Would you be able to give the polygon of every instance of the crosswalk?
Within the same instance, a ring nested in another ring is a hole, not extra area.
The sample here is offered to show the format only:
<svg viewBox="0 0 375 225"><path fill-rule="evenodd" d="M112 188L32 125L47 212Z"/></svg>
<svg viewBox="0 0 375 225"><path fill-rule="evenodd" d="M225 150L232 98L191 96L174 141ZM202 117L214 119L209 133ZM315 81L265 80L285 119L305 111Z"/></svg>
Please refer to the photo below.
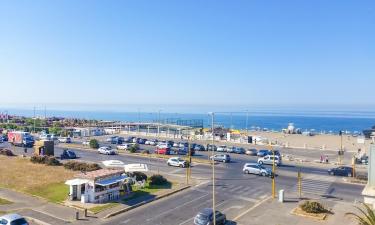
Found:
<svg viewBox="0 0 375 225"><path fill-rule="evenodd" d="M225 195L232 198L242 200L249 202L258 202L258 201L267 197L270 191L261 186L258 187L242 185L220 184L220 183L215 185L215 193L219 195ZM198 188L192 188L196 191L206 193L212 193L212 186L211 184L207 184Z"/></svg>
<svg viewBox="0 0 375 225"><path fill-rule="evenodd" d="M316 174L309 174L302 177L302 183L301 181L302 187L302 193L306 193L320 195L330 195L331 190L330 189L331 184L335 181L334 177L318 175ZM298 191L298 184L296 184L292 189L291 191L295 193L299 192Z"/></svg>

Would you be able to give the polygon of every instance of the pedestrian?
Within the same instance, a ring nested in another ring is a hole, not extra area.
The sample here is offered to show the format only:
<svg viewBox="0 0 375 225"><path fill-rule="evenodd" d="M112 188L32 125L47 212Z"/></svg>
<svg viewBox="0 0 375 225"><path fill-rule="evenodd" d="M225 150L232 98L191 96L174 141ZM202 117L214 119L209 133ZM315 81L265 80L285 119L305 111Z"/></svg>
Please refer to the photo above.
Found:
<svg viewBox="0 0 375 225"><path fill-rule="evenodd" d="M323 163L323 155L320 155L320 163Z"/></svg>
<svg viewBox="0 0 375 225"><path fill-rule="evenodd" d="M328 156L325 156L325 162L328 164L329 161Z"/></svg>

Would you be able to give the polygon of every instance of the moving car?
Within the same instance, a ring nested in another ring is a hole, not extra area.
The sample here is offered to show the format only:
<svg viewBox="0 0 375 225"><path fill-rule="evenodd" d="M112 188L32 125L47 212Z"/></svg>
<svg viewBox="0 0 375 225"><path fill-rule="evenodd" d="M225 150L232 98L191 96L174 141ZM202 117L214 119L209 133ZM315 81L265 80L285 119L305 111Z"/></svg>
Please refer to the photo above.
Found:
<svg viewBox="0 0 375 225"><path fill-rule="evenodd" d="M341 167L333 168L328 170L328 174L336 176L346 176L351 177L353 174L353 169L351 167L345 166L339 166Z"/></svg>
<svg viewBox="0 0 375 225"><path fill-rule="evenodd" d="M70 150L64 149L62 154L60 155L60 159L76 159L77 157L74 151Z"/></svg>
<svg viewBox="0 0 375 225"><path fill-rule="evenodd" d="M252 156L256 156L258 152L256 149L250 149L246 150L245 154L248 155Z"/></svg>
<svg viewBox="0 0 375 225"><path fill-rule="evenodd" d="M281 157L280 157L276 155L275 156L271 155L266 155L266 156L259 158L258 159L258 163L260 164L264 164L273 165L273 161L275 161L275 165L280 166L282 162L281 161Z"/></svg>
<svg viewBox="0 0 375 225"><path fill-rule="evenodd" d="M220 212L219 211L215 211L215 216L212 209L210 208L206 208L202 210L195 216L194 221L194 225L213 225L214 223L213 221L214 217L217 225L222 225L226 224L226 216Z"/></svg>
<svg viewBox="0 0 375 225"><path fill-rule="evenodd" d="M99 153L102 154L111 155L115 155L116 153L116 151L115 150L110 147L112 146L102 146L104 147L100 147L98 150Z"/></svg>
<svg viewBox="0 0 375 225"><path fill-rule="evenodd" d="M178 157L171 157L173 158L169 158L167 162L167 165L169 166L184 167L182 168L187 167L188 164L187 161L184 160Z"/></svg>
<svg viewBox="0 0 375 225"><path fill-rule="evenodd" d="M72 142L70 137L59 137L58 140L60 143L71 143Z"/></svg>
<svg viewBox="0 0 375 225"><path fill-rule="evenodd" d="M263 157L269 154L269 150L266 150L262 149L264 150L259 150L257 154L258 157Z"/></svg>
<svg viewBox="0 0 375 225"><path fill-rule="evenodd" d="M261 165L257 163L246 163L243 168L243 172L247 174L254 174L262 176L271 176L272 174L272 170L268 168L266 168Z"/></svg>
<svg viewBox="0 0 375 225"><path fill-rule="evenodd" d="M21 216L17 214L8 214L0 217L0 224L3 225L28 225L29 223Z"/></svg>
<svg viewBox="0 0 375 225"><path fill-rule="evenodd" d="M223 162L225 163L229 163L231 160L230 156L227 154L217 154L215 155L210 157L211 160Z"/></svg>
<svg viewBox="0 0 375 225"><path fill-rule="evenodd" d="M224 145L222 145L218 147L216 151L221 152L226 152L226 148L228 148Z"/></svg>

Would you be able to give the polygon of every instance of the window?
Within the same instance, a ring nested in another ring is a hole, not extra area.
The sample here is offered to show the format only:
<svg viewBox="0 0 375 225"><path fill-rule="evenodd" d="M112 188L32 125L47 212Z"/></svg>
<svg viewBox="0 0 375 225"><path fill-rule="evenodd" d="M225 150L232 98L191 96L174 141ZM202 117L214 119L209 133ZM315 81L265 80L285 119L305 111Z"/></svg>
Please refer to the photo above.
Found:
<svg viewBox="0 0 375 225"><path fill-rule="evenodd" d="M22 225L27 224L27 222L24 218L20 218L20 219L15 220L10 223L10 225Z"/></svg>
<svg viewBox="0 0 375 225"><path fill-rule="evenodd" d="M2 219L1 221L0 219L0 224L5 225L9 222L8 221L4 219Z"/></svg>

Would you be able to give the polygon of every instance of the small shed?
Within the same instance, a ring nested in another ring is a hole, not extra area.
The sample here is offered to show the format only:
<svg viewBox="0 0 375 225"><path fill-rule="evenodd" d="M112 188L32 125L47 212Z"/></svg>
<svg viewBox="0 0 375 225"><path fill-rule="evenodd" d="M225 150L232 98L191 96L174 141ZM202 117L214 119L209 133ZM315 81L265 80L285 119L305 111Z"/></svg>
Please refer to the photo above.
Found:
<svg viewBox="0 0 375 225"><path fill-rule="evenodd" d="M53 156L54 156L54 141L48 140L39 140L41 141L36 141L34 145L34 154L42 156L42 155Z"/></svg>

